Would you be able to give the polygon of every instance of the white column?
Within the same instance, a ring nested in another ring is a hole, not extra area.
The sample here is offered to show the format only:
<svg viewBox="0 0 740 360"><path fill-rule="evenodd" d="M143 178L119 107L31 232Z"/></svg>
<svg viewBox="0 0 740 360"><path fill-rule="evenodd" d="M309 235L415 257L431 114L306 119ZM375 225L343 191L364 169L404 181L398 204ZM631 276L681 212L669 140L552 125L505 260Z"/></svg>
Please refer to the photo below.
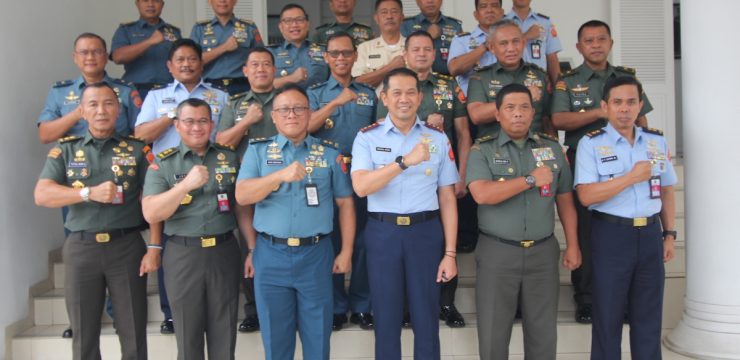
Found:
<svg viewBox="0 0 740 360"><path fill-rule="evenodd" d="M737 87L740 82L740 47L735 40L740 32L740 23L737 16L740 12L740 2L736 0L681 0L682 60L686 203L687 290L683 317L679 325L664 340L665 345L673 351L702 359L740 359L740 94Z"/></svg>

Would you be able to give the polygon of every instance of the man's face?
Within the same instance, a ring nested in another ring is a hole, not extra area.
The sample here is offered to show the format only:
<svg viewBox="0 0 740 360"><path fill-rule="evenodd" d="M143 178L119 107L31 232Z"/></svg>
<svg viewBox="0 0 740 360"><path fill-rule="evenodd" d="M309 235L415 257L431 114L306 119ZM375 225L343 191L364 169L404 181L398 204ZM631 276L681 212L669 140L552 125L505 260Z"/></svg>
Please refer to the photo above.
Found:
<svg viewBox="0 0 740 360"><path fill-rule="evenodd" d="M308 36L309 28L310 26L305 13L297 8L292 8L282 13L279 25L279 29L284 39L289 42L296 43L304 41Z"/></svg>
<svg viewBox="0 0 740 360"><path fill-rule="evenodd" d="M209 109L204 106L192 107L194 106L184 106L180 111L175 122L175 129L180 136L184 144L190 148L203 148L208 144L210 135L213 129L214 124L209 115Z"/></svg>
<svg viewBox="0 0 740 360"><path fill-rule="evenodd" d="M232 15L235 6L238 0L208 0L208 1L214 12L218 16L228 16Z"/></svg>
<svg viewBox="0 0 740 360"><path fill-rule="evenodd" d="M352 40L346 36L342 36L331 40L327 45L327 50L324 55L324 58L330 69L333 76L340 77L345 77L351 74L351 70L357 58L357 54L352 45Z"/></svg>
<svg viewBox="0 0 740 360"><path fill-rule="evenodd" d="M196 83L200 81L203 70L202 60L198 56L197 52L192 48L188 46L180 46L174 53L171 59L167 63L168 68L174 79L184 84Z"/></svg>
<svg viewBox="0 0 740 360"><path fill-rule="evenodd" d="M524 93L509 93L503 98L501 106L498 110L498 114L497 118L500 123L502 130L513 139L520 139L527 135L535 114L529 95Z"/></svg>
<svg viewBox="0 0 740 360"><path fill-rule="evenodd" d="M249 56L243 68L243 72L248 79L253 90L260 92L265 92L271 90L274 77L275 68L270 54L262 52L252 52Z"/></svg>
<svg viewBox="0 0 740 360"><path fill-rule="evenodd" d="M355 5L355 0L330 0L329 5L332 12L336 15L351 16L353 12Z"/></svg>
<svg viewBox="0 0 740 360"><path fill-rule="evenodd" d="M440 11L442 4L442 0L416 0L416 2L423 15L428 17L435 16L440 13Z"/></svg>
<svg viewBox="0 0 740 360"><path fill-rule="evenodd" d="M379 6L374 16L374 18L380 29L381 33L396 33L400 32L400 28L403 17L403 13L401 7L394 1L383 1Z"/></svg>
<svg viewBox="0 0 740 360"><path fill-rule="evenodd" d="M577 49L588 63L600 65L606 63L613 44L613 40L610 36L606 28L602 26L596 27L587 27L583 28L580 36L576 45Z"/></svg>
<svg viewBox="0 0 740 360"><path fill-rule="evenodd" d="M73 60L80 71L82 73L89 76L99 76L105 71L105 67L107 63L107 53L102 42L98 39L94 38L83 38L78 40L75 49L73 56Z"/></svg>
<svg viewBox="0 0 740 360"><path fill-rule="evenodd" d="M307 135L310 116L310 109L308 105L308 99L299 92L294 90L289 90L278 95L273 102L272 119L279 133L290 139L304 138Z"/></svg>
<svg viewBox="0 0 740 360"><path fill-rule="evenodd" d="M388 113L394 118L403 121L413 121L417 115L417 110L421 103L422 99L422 95L416 87L416 79L412 77L404 75L397 75L390 78L388 83L388 87L384 89L381 93L382 100L388 110Z"/></svg>
<svg viewBox="0 0 740 360"><path fill-rule="evenodd" d="M607 118L610 124L617 130L627 130L632 128L638 117L643 104L636 85L624 85L611 88L608 101L601 101L602 110L607 114Z"/></svg>
<svg viewBox="0 0 740 360"><path fill-rule="evenodd" d="M493 37L489 41L489 45L497 59L497 61L506 67L514 67L519 65L521 61L524 47L524 39L521 31L517 25L499 27Z"/></svg>
<svg viewBox="0 0 740 360"><path fill-rule="evenodd" d="M424 36L415 36L408 40L408 45L404 53L404 58L410 69L418 73L423 73L431 70L435 56L435 50L432 41L428 38Z"/></svg>
<svg viewBox="0 0 740 360"><path fill-rule="evenodd" d="M531 0L513 0L513 6L517 8L529 8L531 3Z"/></svg>
<svg viewBox="0 0 740 360"><path fill-rule="evenodd" d="M140 15L140 17L147 21L152 20L157 20L161 15L162 9L163 11L164 1L162 0L136 0L136 6Z"/></svg>
<svg viewBox="0 0 740 360"><path fill-rule="evenodd" d="M500 0L480 0L478 6L474 12L474 16L477 21L481 27L486 29L503 18L504 12L501 6Z"/></svg>
<svg viewBox="0 0 740 360"><path fill-rule="evenodd" d="M98 88L90 88L85 91L81 101L83 117L88 123L88 126L95 131L105 133L114 131L120 108L117 95L111 88L104 87Z"/></svg>

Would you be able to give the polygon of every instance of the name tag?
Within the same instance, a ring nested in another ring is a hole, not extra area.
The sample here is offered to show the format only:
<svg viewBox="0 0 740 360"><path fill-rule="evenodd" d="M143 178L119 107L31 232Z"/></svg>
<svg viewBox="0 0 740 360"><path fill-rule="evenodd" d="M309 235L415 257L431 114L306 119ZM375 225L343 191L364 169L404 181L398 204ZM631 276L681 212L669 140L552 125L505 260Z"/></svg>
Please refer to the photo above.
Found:
<svg viewBox="0 0 740 360"><path fill-rule="evenodd" d="M618 160L618 158L615 154L614 156L603 157L600 159L602 163L614 161Z"/></svg>
<svg viewBox="0 0 740 360"><path fill-rule="evenodd" d="M506 165L510 163L510 160L508 159L494 159L494 164L497 164Z"/></svg>
<svg viewBox="0 0 740 360"><path fill-rule="evenodd" d="M386 152L390 152L392 151L391 148L380 147L376 147L376 151Z"/></svg>

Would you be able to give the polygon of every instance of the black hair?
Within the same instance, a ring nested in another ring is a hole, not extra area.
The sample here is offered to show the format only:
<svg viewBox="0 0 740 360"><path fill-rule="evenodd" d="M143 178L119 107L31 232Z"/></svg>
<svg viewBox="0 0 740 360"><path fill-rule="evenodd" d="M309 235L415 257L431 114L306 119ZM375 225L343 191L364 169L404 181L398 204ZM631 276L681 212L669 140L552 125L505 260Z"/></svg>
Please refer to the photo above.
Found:
<svg viewBox="0 0 740 360"><path fill-rule="evenodd" d="M605 22L598 20L590 20L580 26L577 33L577 40L580 41L581 35L584 28L599 27L604 27L607 31L608 34L611 38L611 30L609 25Z"/></svg>
<svg viewBox="0 0 740 360"><path fill-rule="evenodd" d="M505 86L500 90L496 96L496 106L500 109L503 103L505 96L510 94L517 93L525 93L529 96L530 105L533 105L533 100L532 95L528 88L521 84L512 83Z"/></svg>
<svg viewBox="0 0 740 360"><path fill-rule="evenodd" d="M287 10L296 9L300 9L303 13L307 21L308 19L309 21L309 16L305 9L301 5L294 3L289 3L282 8L280 12L280 17L282 18L283 13L287 11Z"/></svg>
<svg viewBox="0 0 740 360"><path fill-rule="evenodd" d="M100 36L94 33L88 32L84 32L76 37L73 44L74 49L76 49L76 46L79 40L84 39L95 39L99 40L102 43L104 50L108 51L107 50L107 44L105 40Z"/></svg>
<svg viewBox="0 0 740 360"><path fill-rule="evenodd" d="M198 56L199 60L202 60L202 49L200 45L193 40L188 38L183 38L177 40L173 42L168 54L168 60L172 60L176 51L180 48L184 47L188 47L194 50Z"/></svg>
<svg viewBox="0 0 740 360"><path fill-rule="evenodd" d="M641 97L643 90L642 84L635 78L630 76L616 76L618 77L609 78L606 82L603 89L603 93L602 100L608 102L610 95L611 90L616 87L627 85L632 85L637 87L638 93L638 97Z"/></svg>
<svg viewBox="0 0 740 360"><path fill-rule="evenodd" d="M387 1L391 1L397 3L401 9L402 11L403 9L403 5L401 0L376 0L374 11L377 12L379 7L381 3Z"/></svg>
<svg viewBox="0 0 740 360"><path fill-rule="evenodd" d="M433 45L434 41L434 40L430 34L426 31L422 30L417 30L408 35L405 40L404 48L407 49L409 45L411 38L416 37L424 37L429 39L432 43Z"/></svg>
<svg viewBox="0 0 740 360"><path fill-rule="evenodd" d="M479 1L481 0L475 0L474 5L475 3L475 9L478 10ZM503 8L503 0L500 0L499 4L501 8L502 6Z"/></svg>
<svg viewBox="0 0 740 360"><path fill-rule="evenodd" d="M405 76L412 77L416 82L416 87L417 91L421 91L421 86L420 82L416 73L408 68L403 67L401 68L397 68L390 71L386 74L383 80L383 92L387 92L388 87L390 78L396 76Z"/></svg>
<svg viewBox="0 0 740 360"><path fill-rule="evenodd" d="M195 108L204 107L208 110L208 116L212 121L212 114L210 105L205 101L201 99L197 98L188 98L179 103L176 110L177 117L179 120L182 109L187 106Z"/></svg>
<svg viewBox="0 0 740 360"><path fill-rule="evenodd" d="M352 45L353 50L357 50L354 40L354 38L348 33L343 31L340 31L333 33L327 37L326 42L326 47L328 51L328 46L331 41L338 38L342 38L345 37L349 39Z"/></svg>
<svg viewBox="0 0 740 360"><path fill-rule="evenodd" d="M110 85L107 83L103 81L100 82L92 83L85 86L80 95L80 98L83 98L88 89L96 89L107 88L113 93L116 100L116 103L119 103L118 97L116 92L114 88Z"/></svg>
<svg viewBox="0 0 740 360"><path fill-rule="evenodd" d="M273 55L268 49L263 46L258 46L250 49L247 53L245 59L245 63L253 53L264 53L269 54L270 57L273 65L275 64L275 60Z"/></svg>

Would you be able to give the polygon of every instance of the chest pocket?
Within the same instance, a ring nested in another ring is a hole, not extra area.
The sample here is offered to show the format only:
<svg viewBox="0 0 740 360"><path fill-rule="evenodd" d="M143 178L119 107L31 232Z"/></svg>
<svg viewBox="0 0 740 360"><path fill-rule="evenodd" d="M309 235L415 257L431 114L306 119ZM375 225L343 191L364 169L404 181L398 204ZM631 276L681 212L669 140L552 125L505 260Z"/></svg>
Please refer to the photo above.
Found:
<svg viewBox="0 0 740 360"><path fill-rule="evenodd" d="M358 93L358 98L355 102L354 108L357 113L358 117L362 119L370 119L374 120L374 105L375 100L373 99L372 94L364 93Z"/></svg>
<svg viewBox="0 0 740 360"><path fill-rule="evenodd" d="M395 157L393 155L390 151L390 148L385 148L382 146L377 146L377 145L373 148L371 148L371 156L373 163L373 169L377 169L387 165L391 164L395 161ZM377 149L388 149L388 151L383 151Z"/></svg>
<svg viewBox="0 0 740 360"><path fill-rule="evenodd" d="M374 71L384 66L385 64L385 60L381 53L370 53L368 56L367 62L367 66L370 70Z"/></svg>
<svg viewBox="0 0 740 360"><path fill-rule="evenodd" d="M276 58L276 63L275 65L278 70L289 69L294 65L294 61L290 56L286 54L287 55L278 55ZM278 73L280 76L284 76L288 74L282 75L279 70Z"/></svg>
<svg viewBox="0 0 740 360"><path fill-rule="evenodd" d="M214 178L216 181L216 186L219 187L219 186L228 189L233 188L236 181L237 169L233 164L228 164L217 167L214 171Z"/></svg>
<svg viewBox="0 0 740 360"><path fill-rule="evenodd" d="M609 161L602 161L603 157L597 158L597 170L599 174L601 180L612 178L621 175L624 171L624 166L621 161L614 156L615 160Z"/></svg>
<svg viewBox="0 0 740 360"><path fill-rule="evenodd" d="M200 44L204 51L208 51L218 46L218 41L215 35L216 34L211 34L207 35L204 35L202 40Z"/></svg>
<svg viewBox="0 0 740 360"><path fill-rule="evenodd" d="M494 157L489 160L489 164L493 177L492 181L503 181L511 179L515 176L515 169L513 164L509 158L498 157Z"/></svg>

